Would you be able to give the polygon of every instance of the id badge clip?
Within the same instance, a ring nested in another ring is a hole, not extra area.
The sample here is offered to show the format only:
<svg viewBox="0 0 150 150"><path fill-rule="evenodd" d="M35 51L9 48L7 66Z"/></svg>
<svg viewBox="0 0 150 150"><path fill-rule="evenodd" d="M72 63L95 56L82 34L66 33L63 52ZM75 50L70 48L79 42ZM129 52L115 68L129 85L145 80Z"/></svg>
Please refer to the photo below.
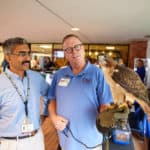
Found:
<svg viewBox="0 0 150 150"><path fill-rule="evenodd" d="M60 86L67 87L70 81L70 79L68 78L61 78L58 84Z"/></svg>
<svg viewBox="0 0 150 150"><path fill-rule="evenodd" d="M22 133L28 133L32 132L34 128L33 129L33 124L28 121L28 119L25 119L25 120L22 125L21 128Z"/></svg>

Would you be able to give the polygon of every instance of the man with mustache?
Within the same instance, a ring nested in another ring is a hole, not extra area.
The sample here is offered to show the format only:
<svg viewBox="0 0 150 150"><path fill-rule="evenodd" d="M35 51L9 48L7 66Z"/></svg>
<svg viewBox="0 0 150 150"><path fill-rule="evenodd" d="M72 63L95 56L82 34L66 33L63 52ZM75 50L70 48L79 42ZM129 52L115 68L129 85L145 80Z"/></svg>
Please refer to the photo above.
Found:
<svg viewBox="0 0 150 150"><path fill-rule="evenodd" d="M34 71L29 70L31 56L30 58L30 49L28 44L26 40L17 36L16 38L11 38L6 40L3 44L3 49L5 57L9 64L9 68L6 68L5 73L4 71L0 76L0 130L1 150L33 150L31 149L39 150L44 150L44 144L43 135L42 131L40 127L40 97L42 96L47 103L47 98L46 98L48 86L42 76L38 73Z"/></svg>

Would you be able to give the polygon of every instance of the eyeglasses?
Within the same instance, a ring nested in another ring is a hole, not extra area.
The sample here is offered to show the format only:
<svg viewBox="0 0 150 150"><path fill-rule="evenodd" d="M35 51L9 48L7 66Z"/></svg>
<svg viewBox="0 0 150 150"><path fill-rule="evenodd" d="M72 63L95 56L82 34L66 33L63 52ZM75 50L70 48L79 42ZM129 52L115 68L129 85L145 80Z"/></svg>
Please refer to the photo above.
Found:
<svg viewBox="0 0 150 150"><path fill-rule="evenodd" d="M72 47L69 47L63 50L67 53L72 53L73 51L74 50L79 51L80 50L82 45L84 44L81 43L79 44L77 44Z"/></svg>
<svg viewBox="0 0 150 150"><path fill-rule="evenodd" d="M12 55L20 56L21 57L30 56L31 54L30 50L29 52L23 51L18 52L20 53L12 53Z"/></svg>

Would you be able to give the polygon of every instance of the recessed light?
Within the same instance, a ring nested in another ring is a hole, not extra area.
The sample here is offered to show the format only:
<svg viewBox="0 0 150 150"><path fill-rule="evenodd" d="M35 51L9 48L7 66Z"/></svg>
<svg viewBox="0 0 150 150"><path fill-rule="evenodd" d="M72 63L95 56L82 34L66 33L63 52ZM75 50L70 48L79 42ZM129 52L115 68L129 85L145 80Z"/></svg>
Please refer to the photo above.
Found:
<svg viewBox="0 0 150 150"><path fill-rule="evenodd" d="M42 48L48 49L53 47L50 45L40 45L41 49Z"/></svg>
<svg viewBox="0 0 150 150"><path fill-rule="evenodd" d="M110 50L114 50L116 48L113 46L106 46L106 49Z"/></svg>
<svg viewBox="0 0 150 150"><path fill-rule="evenodd" d="M75 27L70 29L73 31L79 31L80 29Z"/></svg>

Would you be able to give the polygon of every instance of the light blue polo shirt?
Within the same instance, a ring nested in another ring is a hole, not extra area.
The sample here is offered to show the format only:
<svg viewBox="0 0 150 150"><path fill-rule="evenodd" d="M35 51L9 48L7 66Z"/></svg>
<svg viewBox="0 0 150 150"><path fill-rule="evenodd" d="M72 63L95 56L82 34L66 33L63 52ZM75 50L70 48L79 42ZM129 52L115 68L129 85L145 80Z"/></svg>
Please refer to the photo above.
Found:
<svg viewBox="0 0 150 150"><path fill-rule="evenodd" d="M102 134L99 133L96 127L96 117L98 113L99 106L102 104L107 104L113 102L112 96L109 85L107 83L102 72L99 68L94 65L93 65L88 62L86 66L82 72L77 75L74 75L70 66L68 66L68 67L58 70L54 76L48 95L49 99L56 99L57 103L57 114L66 118L69 122L68 126L71 130L74 136L89 147L92 147L102 143ZM69 131L66 129L65 131L68 136L67 138L63 133L64 132L57 132L59 133L60 143L61 147L66 150L86 150L86 149L83 145L79 143L74 139L72 137ZM61 82L66 81L69 83L66 85Z"/></svg>
<svg viewBox="0 0 150 150"><path fill-rule="evenodd" d="M21 98L18 94L16 90L10 81L7 77L5 73L0 74L0 137L9 137L20 136L24 135L21 132L21 127L25 119L25 106ZM6 72L15 84L23 97L25 98L27 91L28 84L27 77L28 75L29 81L29 93L28 106L27 104L28 110L28 116L29 122L33 124L33 130L39 129L40 125L40 96L43 96L45 104L46 104L47 100L48 85L40 74L34 71L28 70L26 73L28 74L22 79L16 74L15 74L8 69L6 69Z"/></svg>

